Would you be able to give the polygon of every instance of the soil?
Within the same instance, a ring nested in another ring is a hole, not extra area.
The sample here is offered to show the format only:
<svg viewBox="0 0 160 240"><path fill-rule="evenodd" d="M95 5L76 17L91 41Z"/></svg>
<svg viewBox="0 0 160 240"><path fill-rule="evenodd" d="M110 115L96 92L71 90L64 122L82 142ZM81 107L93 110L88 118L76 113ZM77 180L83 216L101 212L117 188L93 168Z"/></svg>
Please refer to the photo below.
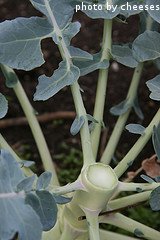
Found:
<svg viewBox="0 0 160 240"><path fill-rule="evenodd" d="M33 95L36 88L38 76L44 74L50 76L57 67L61 59L59 52L56 45L49 39L42 41L42 47L46 63L41 67L29 72L21 71L16 71L23 86L35 110L40 114L58 111L75 111L70 89L66 87L48 101L42 102L33 102ZM116 117L114 117L109 113L109 109L114 105L125 99L130 81L134 70L113 62L112 61L109 75L109 80L105 107L104 120L109 132L106 141L108 140L116 121ZM62 143L66 143L68 147L81 149L80 140L79 136L72 137L69 130L72 121L62 119L62 121L49 122L41 125L52 156L63 153L67 154L69 151L62 147ZM91 20L84 14L80 12L74 15L74 21L79 20L82 26L81 30L72 41L72 45L76 46L93 54L99 51L102 37L103 23L101 19L95 20ZM5 129L1 129L1 132L10 144L19 152L37 163L38 172L42 171L42 167L39 161L39 155L34 140L30 131L29 127L16 126ZM149 99L149 92L145 84L145 82L155 76L158 72L152 64L147 66L144 70L139 89L138 88L139 101L145 117L143 122L138 119L133 111L128 122L137 122L147 126L158 108L158 104ZM19 17L42 16L39 12L34 9L28 0L0 0L0 21L8 20ZM118 22L114 22L113 31L113 43L119 42L124 43L131 42L136 38L138 31L138 16L132 16L127 20L127 24L123 24ZM81 77L79 81L80 85L84 91L83 97L88 114L92 114L93 110L98 72L96 71L84 77ZM1 74L0 81L0 91L6 95L9 101L9 110L6 118L20 117L24 115L20 106L12 90L5 87L4 80ZM126 131L124 131L115 155L117 159L121 159L130 148L136 140L137 136L131 134ZM147 157L150 157L154 152L150 141L137 160L133 168L138 168L140 161ZM57 166L63 167L63 164L59 164L55 158Z"/></svg>

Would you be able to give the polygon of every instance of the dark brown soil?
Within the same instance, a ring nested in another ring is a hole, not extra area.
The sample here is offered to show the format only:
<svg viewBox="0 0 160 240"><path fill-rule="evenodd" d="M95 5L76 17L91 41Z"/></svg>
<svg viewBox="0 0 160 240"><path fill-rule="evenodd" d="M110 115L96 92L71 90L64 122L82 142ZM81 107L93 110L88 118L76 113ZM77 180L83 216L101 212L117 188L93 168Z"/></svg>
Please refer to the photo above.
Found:
<svg viewBox="0 0 160 240"><path fill-rule="evenodd" d="M45 74L50 76L57 67L61 59L59 52L55 44L49 39L42 42L42 47L46 63L41 67L29 72L21 71L16 71L27 94L36 111L40 114L47 112L62 111L74 111L74 106L70 90L69 88L65 88L49 100L44 102L34 102L32 99L37 83L38 75ZM125 99L130 81L132 76L133 70L113 62L110 69L107 96L105 108L104 121L109 130L107 141L117 119L109 113L110 107ZM74 20L79 20L82 26L81 31L72 41L72 44L85 50L91 53L95 53L100 50L101 38L102 38L103 20L92 20L80 12L74 16ZM60 154L63 149L60 144L64 142L68 145L80 149L80 141L79 137L72 137L69 130L72 121L60 121L47 123L42 125L42 128L52 155L56 154ZM39 156L31 133L29 127L21 127L19 126L1 130L1 132L10 144L19 151L25 153L27 157L38 162ZM159 105L149 99L149 92L145 84L147 80L155 76L157 72L153 65L147 65L144 71L138 92L140 101L140 105L143 111L145 118L143 123L132 113L128 122L135 122L142 123L145 127L148 124L158 108ZM36 15L40 16L41 14L35 10L27 0L0 0L0 17L1 21L12 19L19 17L28 17ZM114 23L113 32L113 42L121 42L123 43L132 42L137 35L138 31L138 18L134 16L128 19L128 24ZM96 88L98 72L97 71L80 79L79 82L84 91L83 96L86 108L88 113L92 114ZM0 82L0 90L9 98L9 111L6 117L9 118L23 116L23 113L17 100L11 89L5 88L4 80L1 75ZM133 144L137 138L126 131L125 130L116 151L116 157L119 159L126 153ZM139 157L140 160L150 156L154 153L151 143L150 142ZM40 165L38 169L42 169Z"/></svg>

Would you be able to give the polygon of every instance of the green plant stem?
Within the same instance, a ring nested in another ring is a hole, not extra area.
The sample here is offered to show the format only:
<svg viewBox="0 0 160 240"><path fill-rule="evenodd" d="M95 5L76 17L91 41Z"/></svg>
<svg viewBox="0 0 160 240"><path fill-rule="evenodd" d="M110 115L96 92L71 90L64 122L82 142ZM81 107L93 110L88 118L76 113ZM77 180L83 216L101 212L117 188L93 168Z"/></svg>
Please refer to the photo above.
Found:
<svg viewBox="0 0 160 240"><path fill-rule="evenodd" d="M55 168L50 154L45 140L41 129L37 119L35 115L34 110L31 105L22 86L20 82L18 81L13 88L16 95L20 103L28 121L30 127L36 143L43 163L44 169L53 173L52 182L52 184L56 185L60 185L59 184Z"/></svg>
<svg viewBox="0 0 160 240"><path fill-rule="evenodd" d="M131 183L119 182L118 190L121 191L137 191L139 188L141 191L152 190L156 188L156 187L160 186L160 183L155 182L153 183Z"/></svg>
<svg viewBox="0 0 160 240"><path fill-rule="evenodd" d="M100 240L99 225L98 217L98 213L97 212L93 212L89 211L86 210L85 212L88 225L89 231L89 236L90 238L88 239L93 240Z"/></svg>
<svg viewBox="0 0 160 240"><path fill-rule="evenodd" d="M151 191L147 191L145 192L139 193L124 197L113 200L108 203L108 209L112 209L125 208L125 207L140 203L146 201L149 197L151 193Z"/></svg>
<svg viewBox="0 0 160 240"><path fill-rule="evenodd" d="M144 135L141 136L130 150L126 155L114 169L118 177L120 177L127 169L133 162L138 155L147 143L151 136L152 135L153 127L158 125L160 121L160 109L159 109L152 120L148 126L145 130Z"/></svg>
<svg viewBox="0 0 160 240"><path fill-rule="evenodd" d="M58 195L62 195L65 194L78 190L84 190L85 192L85 188L79 179L78 178L75 182L67 184L67 185L59 187L59 188L52 189L52 192Z"/></svg>
<svg viewBox="0 0 160 240"><path fill-rule="evenodd" d="M80 90L78 82L77 82L72 85L71 86L71 90L73 97L77 114L79 116L83 116L85 120L85 122L80 132L81 136L82 147L84 162L84 167L90 164L95 162L92 151L90 136L88 122L85 109L80 91ZM62 58L66 60L67 64L68 72L69 70L71 65L73 64L72 61L68 48L64 40L62 32L57 23L52 11L49 3L48 0L44 0L46 8L50 17L51 21L58 39L60 39L59 44L59 49L62 56Z"/></svg>
<svg viewBox="0 0 160 240"><path fill-rule="evenodd" d="M22 160L20 158L10 146L1 134L0 135L0 149L3 149L1 148L8 150L17 162L21 162ZM32 176L34 174L29 168L23 167L22 168L26 176Z"/></svg>
<svg viewBox="0 0 160 240"><path fill-rule="evenodd" d="M105 163L106 164L110 164L111 161L118 143L123 130L127 120L130 113L136 97L138 87L142 72L144 63L139 63L137 67L135 68L131 83L127 96L127 99L126 97L129 106L130 106L126 113L123 114L119 116L119 117L112 133L108 143L101 158L101 162Z"/></svg>
<svg viewBox="0 0 160 240"><path fill-rule="evenodd" d="M138 240L138 238L129 237L124 235L120 234L105 230L100 229L100 239L103 240Z"/></svg>
<svg viewBox="0 0 160 240"><path fill-rule="evenodd" d="M84 168L89 165L95 162L95 160L93 154L91 143L90 133L89 130L87 117L85 108L83 102L82 97L80 91L78 82L77 82L72 85L71 86L71 90L73 97L74 102L77 114L79 117L82 116L84 117L85 121L80 131L82 147L83 155L83 168Z"/></svg>
<svg viewBox="0 0 160 240"><path fill-rule="evenodd" d="M106 92L108 77L108 69L101 69L99 72L98 82L96 96L94 111L93 117L100 123L94 125L96 126L92 132L91 137L92 146L95 159L97 155L100 138L101 130L103 119L104 108L106 96ZM102 48L102 56L101 61L103 61L105 59L109 60L110 58L111 43L112 37L112 20L105 20L104 23L103 37Z"/></svg>
<svg viewBox="0 0 160 240"><path fill-rule="evenodd" d="M115 213L117 214L112 214L109 216L100 216L99 220L100 220L101 223L108 223L123 229L130 232L134 233L136 229L140 230L144 235L143 234L143 238L151 240L155 240L160 239L160 233L157 231L147 226L129 218L119 213Z"/></svg>

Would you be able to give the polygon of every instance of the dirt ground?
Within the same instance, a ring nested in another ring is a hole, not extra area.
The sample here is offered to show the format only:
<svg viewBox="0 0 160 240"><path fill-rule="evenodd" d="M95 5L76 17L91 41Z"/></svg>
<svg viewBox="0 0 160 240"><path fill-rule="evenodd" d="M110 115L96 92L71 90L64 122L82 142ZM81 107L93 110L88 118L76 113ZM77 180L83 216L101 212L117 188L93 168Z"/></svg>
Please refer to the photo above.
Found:
<svg viewBox="0 0 160 240"><path fill-rule="evenodd" d="M29 72L21 71L16 71L25 90L34 108L39 114L61 111L75 111L71 93L69 87L65 88L49 100L44 102L33 102L33 96L37 83L38 76L42 74L50 76L57 67L61 59L59 52L56 45L49 39L47 39L42 42L42 47L46 63L41 67ZM132 76L133 70L116 63L112 61L109 76L109 80L105 107L104 120L109 133L106 140L107 142L116 121L116 117L114 117L109 113L109 109L114 105L125 99L130 81ZM68 147L81 148L79 135L73 138L69 131L72 120L67 120L63 119L42 124L42 128L51 153L54 160L54 155L60 154L66 151L62 146L62 143L66 143ZM82 26L80 33L72 40L72 45L76 46L91 53L95 53L100 50L101 38L102 38L103 20L92 20L80 12L74 16L74 20L79 20ZM39 156L31 133L29 127L18 126L1 129L1 132L10 144L18 151L24 154L28 158L30 158L38 163ZM144 70L139 89L138 88L139 101L145 117L143 122L138 119L133 111L128 121L129 123L137 122L147 126L153 116L158 108L158 104L149 99L149 92L145 84L145 82L155 76L157 72L153 65L148 65ZM0 21L9 20L18 17L28 17L37 15L40 16L42 15L33 8L29 1L25 0L0 0ZM138 34L138 18L134 16L128 19L125 25L114 21L113 30L113 42L115 43L119 42L123 43L132 42ZM83 97L87 111L87 113L92 114L94 103L98 72L96 71L79 79L80 85L84 91ZM16 118L24 115L18 102L11 89L7 89L5 86L3 77L1 75L0 80L0 91L6 95L9 101L9 110L6 118ZM119 159L126 153L136 140L137 136L132 135L125 130L116 151L115 156ZM138 160L134 166L136 169L139 164L139 161L150 156L154 153L151 142L149 143L138 158ZM39 163L37 168L41 171L42 167ZM58 166L58 160L56 160Z"/></svg>

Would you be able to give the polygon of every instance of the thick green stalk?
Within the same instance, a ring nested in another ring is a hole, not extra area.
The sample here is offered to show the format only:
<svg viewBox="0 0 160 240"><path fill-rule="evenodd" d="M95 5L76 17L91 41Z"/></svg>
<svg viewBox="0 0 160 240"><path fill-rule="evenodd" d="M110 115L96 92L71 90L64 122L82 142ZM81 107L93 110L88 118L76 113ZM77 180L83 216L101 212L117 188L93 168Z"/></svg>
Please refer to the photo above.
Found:
<svg viewBox="0 0 160 240"><path fill-rule="evenodd" d="M99 220L100 220L101 223L108 223L123 229L130 232L134 233L136 229L137 229L142 232L143 236L142 237L146 239L153 240L155 240L160 239L160 232L157 231L147 226L129 218L119 213L118 213L107 216L100 216Z"/></svg>
<svg viewBox="0 0 160 240"><path fill-rule="evenodd" d="M151 183L133 183L119 182L118 189L118 191L137 191L138 189L142 191L151 190L155 189L156 187L160 186L160 183L155 182Z"/></svg>
<svg viewBox="0 0 160 240"><path fill-rule="evenodd" d="M95 125L95 127L93 131L92 132L91 136L92 146L95 159L97 155L100 138L101 130L103 119L104 108L106 96L106 92L108 77L108 69L103 69L99 71L98 83L97 87L96 98L95 102L94 113L93 115L94 117L99 123ZM103 61L105 59L109 60L110 56L111 45L112 35L112 20L105 20L104 23L103 41L102 44L102 56L101 61Z"/></svg>
<svg viewBox="0 0 160 240"><path fill-rule="evenodd" d="M20 82L18 81L13 88L16 95L20 103L28 121L30 127L36 143L43 163L44 169L53 173L52 184L56 185L60 185L59 184L55 168L54 169L54 165L52 161L51 155L50 155L48 147L41 129L34 112L34 110L31 105L22 86Z"/></svg>
<svg viewBox="0 0 160 240"><path fill-rule="evenodd" d="M132 206L132 205L140 203L145 201L148 200L149 197L151 193L151 191L147 191L145 192L134 194L124 197L113 200L111 200L108 204L108 209L113 209L113 210L115 209L124 208L128 206Z"/></svg>
<svg viewBox="0 0 160 240"><path fill-rule="evenodd" d="M126 155L114 169L117 176L120 177L127 169L133 162L138 155L147 143L149 140L151 136L153 131L153 127L158 125L160 121L160 109L159 109L152 120L149 125L145 130L144 135L142 135L130 150Z"/></svg>
<svg viewBox="0 0 160 240"><path fill-rule="evenodd" d="M89 236L90 238L88 239L93 240L100 240L99 224L98 218L98 214L95 212L96 213L89 211L85 211L87 221L89 230Z"/></svg>
<svg viewBox="0 0 160 240"><path fill-rule="evenodd" d="M84 168L90 164L94 163L95 162L92 150L90 135L89 131L88 122L86 114L86 111L83 102L79 87L78 83L76 81L71 87L71 89L74 101L77 114L79 117L82 116L84 117L85 121L80 131L82 145L83 157L83 168Z"/></svg>
<svg viewBox="0 0 160 240"><path fill-rule="evenodd" d="M106 164L110 164L111 161L118 143L125 125L132 108L133 105L137 94L137 91L143 68L143 63L139 63L137 67L135 69L131 83L127 96L127 99L126 97L129 106L130 106L126 113L125 113L120 116L119 117L113 131L108 143L102 156L101 161L102 162Z"/></svg>
<svg viewBox="0 0 160 240"><path fill-rule="evenodd" d="M81 136L82 147L84 162L84 167L90 164L95 162L92 151L90 136L89 130L87 117L86 116L86 111L83 102L78 82L77 82L72 85L71 86L71 90L73 97L77 114L79 116L83 116L85 120L85 122L80 132ZM49 0L44 0L45 5L49 15L56 34L58 39L60 39L59 44L59 49L63 59L66 60L67 64L67 68L69 72L70 67L73 63L72 64L72 59L67 46L64 40L62 32L57 23L48 1Z"/></svg>
<svg viewBox="0 0 160 240"><path fill-rule="evenodd" d="M100 229L100 239L103 240L137 240L140 238L135 238L127 236L120 234L105 230Z"/></svg>

